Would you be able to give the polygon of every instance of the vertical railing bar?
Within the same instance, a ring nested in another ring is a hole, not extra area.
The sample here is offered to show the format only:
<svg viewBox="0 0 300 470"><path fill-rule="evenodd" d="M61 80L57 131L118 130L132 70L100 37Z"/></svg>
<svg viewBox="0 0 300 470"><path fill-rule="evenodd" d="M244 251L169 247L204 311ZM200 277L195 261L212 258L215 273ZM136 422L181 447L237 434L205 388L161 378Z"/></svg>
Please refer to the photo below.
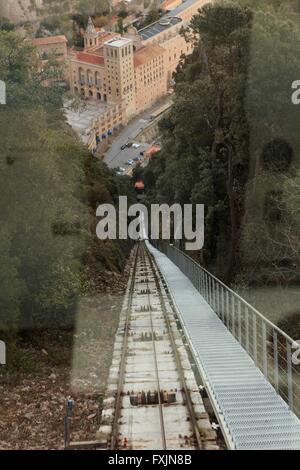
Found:
<svg viewBox="0 0 300 470"><path fill-rule="evenodd" d="M291 346L290 341L286 340L287 360L287 367L288 387L288 403L291 410L293 410L293 388L292 369L292 359Z"/></svg>
<svg viewBox="0 0 300 470"><path fill-rule="evenodd" d="M220 318L220 286L218 282L217 284L217 313Z"/></svg>
<svg viewBox="0 0 300 470"><path fill-rule="evenodd" d="M225 325L225 295L223 286L221 286L222 296L222 320Z"/></svg>
<svg viewBox="0 0 300 470"><path fill-rule="evenodd" d="M245 307L245 314L246 330L246 351L249 352L249 311L248 307Z"/></svg>
<svg viewBox="0 0 300 470"><path fill-rule="evenodd" d="M253 314L253 358L256 365L257 365L257 319L255 314Z"/></svg>
<svg viewBox="0 0 300 470"><path fill-rule="evenodd" d="M201 269L200 270L200 291L199 291L202 295L203 291L203 273Z"/></svg>
<svg viewBox="0 0 300 470"><path fill-rule="evenodd" d="M232 299L232 303L231 301L232 307L232 333L234 337L235 335L235 298L233 295Z"/></svg>
<svg viewBox="0 0 300 470"><path fill-rule="evenodd" d="M241 306L241 302L242 301L238 300L238 338L241 345L242 343L242 323Z"/></svg>
<svg viewBox="0 0 300 470"><path fill-rule="evenodd" d="M213 278L213 309L215 313L216 310L216 282Z"/></svg>
<svg viewBox="0 0 300 470"><path fill-rule="evenodd" d="M267 349L266 327L266 325L264 321L262 319L262 339L263 345L262 343L263 351L263 372L266 378L267 378L268 374Z"/></svg>
<svg viewBox="0 0 300 470"><path fill-rule="evenodd" d="M278 337L277 332L274 328L273 331L273 345L274 365L274 386L277 393L279 393L279 382L278 363Z"/></svg>
<svg viewBox="0 0 300 470"><path fill-rule="evenodd" d="M229 304L229 292L227 289L226 294L226 323L228 330L229 328L230 323L229 318L229 311L230 313Z"/></svg>

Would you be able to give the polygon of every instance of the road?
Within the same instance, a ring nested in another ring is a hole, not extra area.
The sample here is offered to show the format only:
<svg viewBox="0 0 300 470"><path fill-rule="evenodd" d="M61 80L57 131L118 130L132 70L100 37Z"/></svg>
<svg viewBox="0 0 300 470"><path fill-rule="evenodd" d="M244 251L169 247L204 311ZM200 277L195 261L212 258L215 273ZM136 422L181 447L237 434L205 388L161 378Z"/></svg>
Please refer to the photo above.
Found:
<svg viewBox="0 0 300 470"><path fill-rule="evenodd" d="M137 149L132 148L128 148L121 150L122 146L130 141L135 141L135 137L151 122L151 114L160 108L170 100L170 97L168 96L140 115L132 120L120 133L114 140L110 148L105 154L104 160L110 168L125 167L125 162L130 159L132 159L140 154L140 152L148 148L149 144L141 143L141 147Z"/></svg>

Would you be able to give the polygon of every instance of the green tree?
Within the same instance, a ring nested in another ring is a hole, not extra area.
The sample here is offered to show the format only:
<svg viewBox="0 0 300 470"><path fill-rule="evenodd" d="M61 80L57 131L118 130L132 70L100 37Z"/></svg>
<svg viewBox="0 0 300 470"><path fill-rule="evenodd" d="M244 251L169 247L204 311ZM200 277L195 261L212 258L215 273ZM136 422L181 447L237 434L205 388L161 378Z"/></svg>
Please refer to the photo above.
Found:
<svg viewBox="0 0 300 470"><path fill-rule="evenodd" d="M0 17L0 31L12 31L16 28L14 26L10 21L10 20L4 17Z"/></svg>
<svg viewBox="0 0 300 470"><path fill-rule="evenodd" d="M108 0L78 0L77 3L76 10L80 13L87 16L92 15L90 16L99 15L109 12L110 10L110 4Z"/></svg>
<svg viewBox="0 0 300 470"><path fill-rule="evenodd" d="M97 268L117 269L121 267L128 250L125 243L119 245L114 242L98 244L95 235L95 210L98 204L109 201L115 202L119 193L129 191L127 178L118 178L101 162L92 157L67 124L62 110L62 91L55 85L44 86L44 75L40 73L35 50L14 33L0 32L0 70L6 82L8 95L7 105L0 107L0 136L1 142L0 165L0 185L2 190L0 201L1 224L0 237L0 259L2 271L0 277L0 331L13 336L19 331L30 331L42 328L57 328L72 327L78 298L86 293L92 283L88 273L88 264L97 260Z"/></svg>

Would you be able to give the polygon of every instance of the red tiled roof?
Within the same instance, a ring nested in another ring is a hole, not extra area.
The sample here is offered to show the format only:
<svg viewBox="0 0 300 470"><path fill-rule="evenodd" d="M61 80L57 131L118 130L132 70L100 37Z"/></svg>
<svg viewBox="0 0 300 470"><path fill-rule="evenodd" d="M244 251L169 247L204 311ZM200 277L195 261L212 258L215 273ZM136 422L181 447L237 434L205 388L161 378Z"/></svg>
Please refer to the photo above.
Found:
<svg viewBox="0 0 300 470"><path fill-rule="evenodd" d="M135 188L138 189L144 189L145 187L145 185L143 181L137 181L135 184Z"/></svg>
<svg viewBox="0 0 300 470"><path fill-rule="evenodd" d="M171 7L175 8L177 6L182 2L179 0L165 0L161 3L160 7L165 10Z"/></svg>
<svg viewBox="0 0 300 470"><path fill-rule="evenodd" d="M78 52L76 55L76 59L79 61L84 62L95 65L99 65L103 66L104 64L104 57L99 55L94 55L89 53L83 52Z"/></svg>
<svg viewBox="0 0 300 470"><path fill-rule="evenodd" d="M155 144L151 146L150 147L144 154L144 157L147 158L151 157L153 155L161 150L161 147L158 145Z"/></svg>

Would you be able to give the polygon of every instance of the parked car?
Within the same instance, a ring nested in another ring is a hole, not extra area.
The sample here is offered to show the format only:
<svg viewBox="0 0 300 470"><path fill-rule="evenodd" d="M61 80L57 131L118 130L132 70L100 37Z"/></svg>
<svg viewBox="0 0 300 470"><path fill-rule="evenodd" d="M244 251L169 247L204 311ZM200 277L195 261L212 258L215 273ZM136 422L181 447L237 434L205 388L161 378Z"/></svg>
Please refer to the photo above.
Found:
<svg viewBox="0 0 300 470"><path fill-rule="evenodd" d="M134 164L134 161L132 159L128 159L130 160L126 160L128 161L124 164L129 165L130 165L130 166Z"/></svg>
<svg viewBox="0 0 300 470"><path fill-rule="evenodd" d="M134 163L135 162L138 162L140 160L140 156L137 156L133 158Z"/></svg>
<svg viewBox="0 0 300 470"><path fill-rule="evenodd" d="M122 145L120 149L123 150L126 148L126 145L124 145L126 144Z"/></svg>
<svg viewBox="0 0 300 470"><path fill-rule="evenodd" d="M134 143L133 142L132 147L136 149L140 147L141 145L142 144Z"/></svg>
<svg viewBox="0 0 300 470"><path fill-rule="evenodd" d="M127 170L124 168L119 166L115 168L114 167L114 171L115 171L117 175L121 175Z"/></svg>

